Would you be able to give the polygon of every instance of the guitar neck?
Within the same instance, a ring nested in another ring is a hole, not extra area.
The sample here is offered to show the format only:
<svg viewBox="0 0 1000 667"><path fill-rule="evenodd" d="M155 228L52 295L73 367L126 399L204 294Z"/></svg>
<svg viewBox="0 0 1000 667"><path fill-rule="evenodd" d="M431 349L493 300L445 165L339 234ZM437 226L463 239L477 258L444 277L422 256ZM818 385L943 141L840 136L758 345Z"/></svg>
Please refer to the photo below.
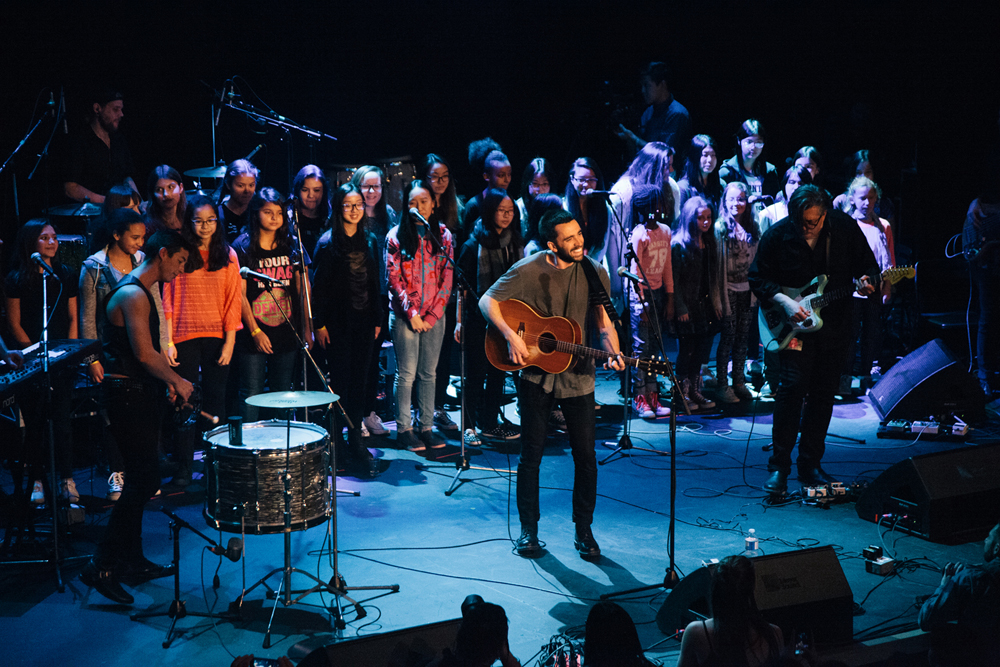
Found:
<svg viewBox="0 0 1000 667"><path fill-rule="evenodd" d="M596 360L601 359L608 359L614 355L604 350L592 348L573 343L562 341L555 341L555 351L566 353L579 357L584 357ZM639 367L640 360L622 355L621 358L627 366Z"/></svg>

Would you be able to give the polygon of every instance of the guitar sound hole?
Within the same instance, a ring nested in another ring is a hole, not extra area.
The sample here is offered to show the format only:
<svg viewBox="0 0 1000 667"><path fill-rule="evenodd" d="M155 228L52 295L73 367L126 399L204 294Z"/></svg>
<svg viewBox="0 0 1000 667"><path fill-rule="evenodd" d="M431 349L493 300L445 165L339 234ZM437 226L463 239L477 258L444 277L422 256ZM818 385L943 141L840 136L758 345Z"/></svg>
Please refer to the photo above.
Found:
<svg viewBox="0 0 1000 667"><path fill-rule="evenodd" d="M541 352L547 354L554 352L556 348L557 341L551 333L544 333L539 336L538 343L538 347Z"/></svg>

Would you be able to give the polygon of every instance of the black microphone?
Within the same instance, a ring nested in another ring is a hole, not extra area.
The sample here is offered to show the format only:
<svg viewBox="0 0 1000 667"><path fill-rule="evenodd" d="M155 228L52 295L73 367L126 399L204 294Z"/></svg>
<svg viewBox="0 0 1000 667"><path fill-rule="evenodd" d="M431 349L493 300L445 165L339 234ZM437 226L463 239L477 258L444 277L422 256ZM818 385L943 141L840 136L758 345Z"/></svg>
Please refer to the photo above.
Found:
<svg viewBox="0 0 1000 667"><path fill-rule="evenodd" d="M426 225L431 225L419 212L414 206L409 209L409 214L419 220Z"/></svg>
<svg viewBox="0 0 1000 667"><path fill-rule="evenodd" d="M245 157L243 159L248 161L258 152L263 148L264 148L265 144L260 144L254 149Z"/></svg>
<svg viewBox="0 0 1000 667"><path fill-rule="evenodd" d="M252 278L273 284L282 284L282 281L262 273L256 272L251 270L247 267L242 267L239 272L241 277L245 279L253 277Z"/></svg>
<svg viewBox="0 0 1000 667"><path fill-rule="evenodd" d="M221 112L224 102L226 87L224 82L223 88L220 93L220 99L217 111L215 117L214 121L214 125L217 127L219 123Z"/></svg>
<svg viewBox="0 0 1000 667"><path fill-rule="evenodd" d="M57 106L56 102L54 98L54 92L50 90L50 100L46 104L48 110L51 114L52 119L56 117L56 110Z"/></svg>
<svg viewBox="0 0 1000 667"><path fill-rule="evenodd" d="M623 266L620 266L617 272L619 276L627 279L639 285L648 286L647 282L637 275L627 270L627 268Z"/></svg>
<svg viewBox="0 0 1000 667"><path fill-rule="evenodd" d="M63 126L64 134L68 134L68 126L66 118L66 111L64 91L62 87L60 91L59 113L61 114Z"/></svg>
<svg viewBox="0 0 1000 667"><path fill-rule="evenodd" d="M617 197L620 196L618 193L610 191L598 190L591 190L586 193L587 195L606 200L610 200L610 197L613 195Z"/></svg>
<svg viewBox="0 0 1000 667"><path fill-rule="evenodd" d="M209 550L215 555L220 556L224 556L233 562L238 562L242 556L243 544L241 538L233 537L229 539L226 549L218 545L210 547Z"/></svg>
<svg viewBox="0 0 1000 667"><path fill-rule="evenodd" d="M31 255L31 260L35 262L39 266L43 268L43 272L57 280L60 280L59 277L47 263L43 259L39 252L36 252Z"/></svg>

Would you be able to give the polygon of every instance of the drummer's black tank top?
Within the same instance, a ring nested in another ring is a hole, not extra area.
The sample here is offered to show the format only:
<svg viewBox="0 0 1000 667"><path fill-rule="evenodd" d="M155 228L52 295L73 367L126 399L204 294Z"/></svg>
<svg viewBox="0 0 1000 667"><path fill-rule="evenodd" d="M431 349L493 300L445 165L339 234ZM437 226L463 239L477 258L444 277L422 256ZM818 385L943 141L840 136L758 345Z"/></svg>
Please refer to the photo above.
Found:
<svg viewBox="0 0 1000 667"><path fill-rule="evenodd" d="M157 381L145 369L137 358L133 350L125 327L112 324L108 316L103 333L103 348L108 364L108 373L124 375L137 380ZM150 305L149 320L149 327L153 347L158 354L160 350L159 337L159 320L153 296L135 276L128 274L117 283L106 296L104 305L106 309L112 295L126 285L135 285L141 288L145 294Z"/></svg>

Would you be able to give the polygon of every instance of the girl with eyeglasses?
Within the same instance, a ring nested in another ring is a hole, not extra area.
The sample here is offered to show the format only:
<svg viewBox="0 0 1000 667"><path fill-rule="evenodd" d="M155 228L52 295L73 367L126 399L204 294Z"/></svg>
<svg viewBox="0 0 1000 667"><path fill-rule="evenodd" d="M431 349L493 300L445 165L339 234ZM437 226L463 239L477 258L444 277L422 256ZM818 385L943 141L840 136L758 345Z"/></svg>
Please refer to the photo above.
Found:
<svg viewBox="0 0 1000 667"><path fill-rule="evenodd" d="M569 173L569 179L563 198L563 206L580 225L584 238L584 250L589 257L599 263L603 260L606 250L607 235L612 214L609 205L605 199L589 194L595 190L605 190L604 181L599 168L591 158L581 157L574 161Z"/></svg>
<svg viewBox="0 0 1000 667"><path fill-rule="evenodd" d="M216 206L209 198L197 194L189 203L180 234L199 249L190 253L184 272L173 281L163 285L163 302L168 334L167 357L180 376L201 387L202 410L214 416L225 418L225 393L237 332L241 327L241 282L236 254L226 241ZM175 440L180 467L173 479L174 486L190 485L195 438L193 433L180 432ZM215 426L206 420L200 420L200 430L207 430Z"/></svg>
<svg viewBox="0 0 1000 667"><path fill-rule="evenodd" d="M387 232L398 223L398 213L387 202L383 194L387 185L384 173L378 166L367 165L359 168L352 177L351 183L359 188L363 195L365 204L365 226L374 236L377 244L376 255L383 316L380 326L380 331L373 344L375 362L373 363L363 410L364 416L361 436L366 437L370 435L383 436L389 434L376 410L379 385L379 357L384 341L389 337L389 303L385 256ZM324 241L329 240L329 234L323 234Z"/></svg>
<svg viewBox="0 0 1000 667"><path fill-rule="evenodd" d="M519 437L519 429L500 417L506 374L492 366L488 361L485 353L486 321L479 310L478 299L469 294L464 294L461 321L454 329L454 337L457 343L465 335L466 373L466 413L464 438L467 445L478 445L477 429L487 440L511 440ZM516 205L505 191L493 188L487 190L483 198L483 216L476 223L471 236L462 247L459 256L459 268L480 297L511 267L524 256L520 228L513 223Z"/></svg>
<svg viewBox="0 0 1000 667"><path fill-rule="evenodd" d="M777 196L779 191L779 179L774 165L766 161L763 156L765 144L765 132L761 123L754 119L748 119L741 124L736 133L736 154L731 158L723 162L719 170L719 177L723 185L738 181L748 187L748 203L756 220L761 210Z"/></svg>
<svg viewBox="0 0 1000 667"><path fill-rule="evenodd" d="M432 221L428 225L408 211L413 207L425 221L433 215L433 200L430 188L424 180L414 179L404 192L404 207L398 225L388 232L386 256L391 306L390 323L397 364L396 387L396 409L397 443L408 450L417 452L445 446L445 440L433 430L434 402L436 371L442 340L445 334L444 312L452 291L453 270L449 258L453 258L453 239L445 224ZM412 424L411 407L414 402L419 414L419 423L416 430ZM413 396L414 383L417 387L416 401Z"/></svg>
<svg viewBox="0 0 1000 667"><path fill-rule="evenodd" d="M362 442L363 410L370 392L371 365L378 362L372 342L379 337L383 318L383 307L379 283L379 267L376 259L377 243L374 235L366 229L367 221L363 192L355 184L347 183L335 190L332 201L333 213L329 243L324 244L314 259L314 292L317 296L313 303L313 321L316 343L326 351L332 388L341 398L341 403L351 422L345 447L341 428L337 426L333 435L338 446L363 475L374 476L378 472L377 463Z"/></svg>
<svg viewBox="0 0 1000 667"><path fill-rule="evenodd" d="M448 163L440 156L432 153L427 155L424 162L424 173L431 192L434 204L430 222L444 223L455 239L463 236L460 221L464 208L459 201ZM453 331L456 325L456 292L453 290L445 311L445 328L446 334L443 338L436 371L434 425L443 432L457 432L459 427L446 411L446 406L451 400L448 394L452 372L452 337L446 333Z"/></svg>

